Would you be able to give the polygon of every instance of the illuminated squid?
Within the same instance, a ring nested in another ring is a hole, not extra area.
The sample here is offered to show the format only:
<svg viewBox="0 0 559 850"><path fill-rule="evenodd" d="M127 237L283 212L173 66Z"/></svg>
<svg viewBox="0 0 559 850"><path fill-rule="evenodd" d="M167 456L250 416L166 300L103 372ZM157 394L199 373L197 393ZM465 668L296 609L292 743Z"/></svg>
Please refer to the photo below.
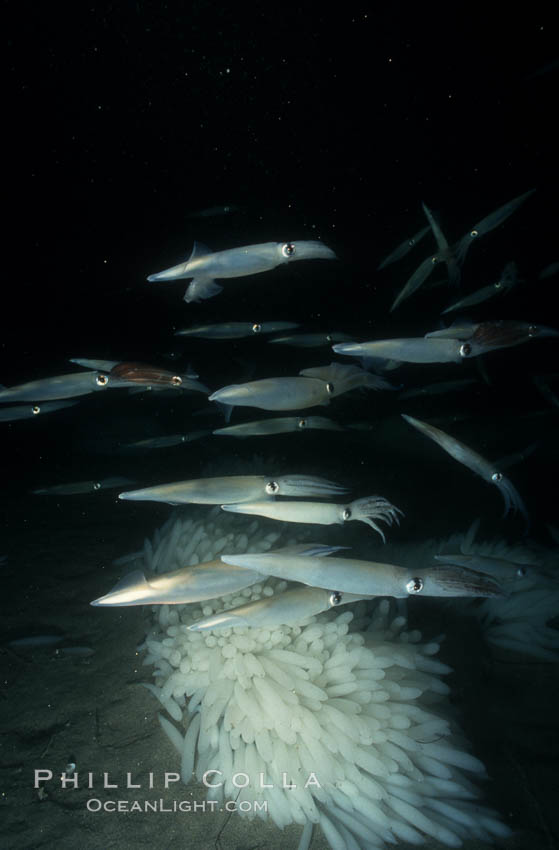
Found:
<svg viewBox="0 0 559 850"><path fill-rule="evenodd" d="M283 321L272 321L268 322L233 322L194 326L174 332L176 336L188 336L196 338L215 339L236 339L243 338L297 328L299 323Z"/></svg>
<svg viewBox="0 0 559 850"><path fill-rule="evenodd" d="M255 583L263 581L260 572L224 564L219 558L195 565L187 566L164 574L146 577L141 570L135 570L122 578L109 593L91 602L92 606L125 607L152 604L180 604L200 602L238 592ZM277 554L309 556L316 555L325 556L342 548L310 543L290 546L275 550Z"/></svg>
<svg viewBox="0 0 559 850"><path fill-rule="evenodd" d="M495 464L489 462L476 452L458 440L433 426L407 415L402 414L403 418L410 424L426 436L433 440L455 459L483 478L486 482L494 484L502 494L505 504L504 516L511 510L514 512L518 510L525 519L526 525L529 522L527 512L521 497L509 479L505 477Z"/></svg>
<svg viewBox="0 0 559 850"><path fill-rule="evenodd" d="M221 504L222 509L229 512L263 516L273 519L286 522L305 523L326 525L343 524L348 521L359 520L369 525L385 540L385 535L374 520L382 520L391 526L394 522L399 523L398 515L404 513L381 496L371 496L355 500L346 505L314 502L295 502L291 501L279 502L256 501L237 504Z"/></svg>
<svg viewBox="0 0 559 850"><path fill-rule="evenodd" d="M200 243L195 243L191 256L188 260L158 273L149 276L147 281L154 282L192 278L184 296L185 302L196 302L216 296L223 288L215 282L215 278L224 279L242 277L269 271L282 264L297 260L316 259L336 259L335 253L320 241L271 242L212 252L205 246Z"/></svg>
<svg viewBox="0 0 559 850"><path fill-rule="evenodd" d="M278 476L230 476L190 480L125 492L118 495L121 500L143 500L163 502L175 505L185 503L208 504L220 504L244 502L250 502L257 499L272 499L276 496L312 496L325 497L347 493L347 488L317 476L295 474Z"/></svg>
<svg viewBox="0 0 559 850"><path fill-rule="evenodd" d="M297 587L270 597L265 597L234 608L210 615L190 625L188 629L192 631L215 630L239 626L268 628L284 624L295 623L299 625L306 619L333 608L368 598L361 595L330 590L314 587ZM259 579L263 578L260 574L256 573Z"/></svg>
<svg viewBox="0 0 559 850"><path fill-rule="evenodd" d="M289 417L277 417L249 422L217 429L213 431L213 435L219 435L243 438L249 436L268 435L301 431L312 429L331 430L341 431L345 430L341 425L325 417L315 416L304 417L296 416Z"/></svg>
<svg viewBox="0 0 559 850"><path fill-rule="evenodd" d="M336 557L306 557L273 553L225 555L220 556L224 563L245 568L286 580L301 582L309 586L330 590L334 588L341 593L351 593L360 596L388 596L400 598L416 595L443 597L448 596L499 596L504 594L498 584L485 575L459 567L433 566L406 568L391 564Z"/></svg>

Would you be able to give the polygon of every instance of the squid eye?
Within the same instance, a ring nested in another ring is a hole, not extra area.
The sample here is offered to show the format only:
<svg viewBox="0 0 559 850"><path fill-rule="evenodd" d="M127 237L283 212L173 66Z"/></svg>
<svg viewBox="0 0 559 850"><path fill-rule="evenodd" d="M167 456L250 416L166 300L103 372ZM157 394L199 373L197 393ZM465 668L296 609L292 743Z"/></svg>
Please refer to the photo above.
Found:
<svg viewBox="0 0 559 850"><path fill-rule="evenodd" d="M254 323L252 327L252 331L255 333L260 333L262 329L262 328L261 324L257 323Z"/></svg>
<svg viewBox="0 0 559 850"><path fill-rule="evenodd" d="M491 479L493 482L498 483L503 480L503 474L500 472L494 472L496 473L492 474Z"/></svg>
<svg viewBox="0 0 559 850"><path fill-rule="evenodd" d="M424 586L423 580L419 577L415 577L409 581L406 585L406 589L409 594L415 594L419 593L423 590Z"/></svg>
<svg viewBox="0 0 559 850"><path fill-rule="evenodd" d="M459 353L461 357L467 357L471 355L472 349L471 345L469 343L465 343L461 345L459 349Z"/></svg>
<svg viewBox="0 0 559 850"><path fill-rule="evenodd" d="M332 342L332 336L331 334L327 334L326 336L326 340L329 342Z"/></svg>
<svg viewBox="0 0 559 850"><path fill-rule="evenodd" d="M503 282L499 280L494 284L494 288L498 290L499 289L503 286Z"/></svg>
<svg viewBox="0 0 559 850"><path fill-rule="evenodd" d="M408 240L408 245L409 247L413 247L415 244L415 239L411 238L413 239Z"/></svg>
<svg viewBox="0 0 559 850"><path fill-rule="evenodd" d="M291 258L295 253L296 249L294 243L285 243L282 247L281 251L283 256L287 258Z"/></svg>
<svg viewBox="0 0 559 850"><path fill-rule="evenodd" d="M470 236L473 238L476 238L479 234L479 232L475 229L470 232Z"/></svg>
<svg viewBox="0 0 559 850"><path fill-rule="evenodd" d="M108 384L109 380L108 376L102 373L101 373L97 375L96 380L97 385L101 386L105 386Z"/></svg>
<svg viewBox="0 0 559 850"><path fill-rule="evenodd" d="M517 577L523 578L527 575L527 571L526 567L522 566L516 570L516 573Z"/></svg>
<svg viewBox="0 0 559 850"><path fill-rule="evenodd" d="M172 386L181 386L182 384L182 378L179 376L174 376L171 378L171 382Z"/></svg>
<svg viewBox="0 0 559 850"><path fill-rule="evenodd" d="M347 508L346 507L343 511L342 516L343 520L346 521L350 519L351 519L352 514L351 509Z"/></svg>
<svg viewBox="0 0 559 850"><path fill-rule="evenodd" d="M101 489L101 483L97 482L96 482L93 487L94 490L98 490Z"/></svg>
<svg viewBox="0 0 559 850"><path fill-rule="evenodd" d="M265 489L268 494L275 494L279 491L280 487L278 482L274 481L271 481L266 484Z"/></svg>
<svg viewBox="0 0 559 850"><path fill-rule="evenodd" d="M437 264L439 260L438 255L437 257L436 255L431 258L431 261L433 265Z"/></svg>
<svg viewBox="0 0 559 850"><path fill-rule="evenodd" d="M39 414L41 409L40 406L36 405L34 405L31 409L32 414L35 415Z"/></svg>
<svg viewBox="0 0 559 850"><path fill-rule="evenodd" d="M298 427L301 428L305 428L307 425L307 420L305 419L300 419L298 422Z"/></svg>
<svg viewBox="0 0 559 850"><path fill-rule="evenodd" d="M330 594L329 599L329 603L331 607L341 604L342 600L342 595L339 591L335 591Z"/></svg>
<svg viewBox="0 0 559 850"><path fill-rule="evenodd" d="M333 394L334 392L334 385L331 383L327 383L326 385L326 389L329 394Z"/></svg>
<svg viewBox="0 0 559 850"><path fill-rule="evenodd" d="M528 328L528 333L529 337L532 337L536 335L538 330L537 326L531 324Z"/></svg>

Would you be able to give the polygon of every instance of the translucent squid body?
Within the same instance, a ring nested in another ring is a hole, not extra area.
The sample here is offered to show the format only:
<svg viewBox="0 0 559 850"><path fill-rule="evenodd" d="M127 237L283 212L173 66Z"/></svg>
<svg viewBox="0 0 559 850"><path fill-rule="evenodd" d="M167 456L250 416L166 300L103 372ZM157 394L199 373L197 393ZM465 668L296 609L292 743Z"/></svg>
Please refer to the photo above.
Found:
<svg viewBox="0 0 559 850"><path fill-rule="evenodd" d="M506 586L511 583L527 576L532 569L531 565L513 561L485 556L478 554L467 554L460 552L456 554L448 554L436 555L435 558L439 563L455 565L488 575Z"/></svg>
<svg viewBox="0 0 559 850"><path fill-rule="evenodd" d="M133 362L120 362L111 369L110 376L132 384L147 387L155 386L159 387L196 390L202 392L207 392L208 388L200 382L193 380L191 375L182 375L157 367L146 364Z"/></svg>
<svg viewBox="0 0 559 850"><path fill-rule="evenodd" d="M426 339L451 339L464 341L464 356L469 357L476 356L494 350L510 347L524 343L534 339L553 338L559 337L559 331L549 327L527 322L511 320L499 320L493 321L474 323L467 321L456 322L447 328L426 334Z"/></svg>
<svg viewBox="0 0 559 850"><path fill-rule="evenodd" d="M413 363L458 362L475 357L490 351L514 346L538 338L559 337L559 331L549 327L516 321L501 320L474 324L468 322L453 325L449 328L431 333L422 338L408 338L376 341L360 343L345 343L333 345L333 350L337 353L356 357L393 359Z"/></svg>
<svg viewBox="0 0 559 850"><path fill-rule="evenodd" d="M381 340L361 343L345 343L333 345L333 350L339 354L358 357L391 359L411 363L436 363L453 362L458 363L472 356L471 347L459 339L443 338L420 338L405 338Z"/></svg>
<svg viewBox="0 0 559 850"><path fill-rule="evenodd" d="M330 397L335 397L358 387L365 387L373 389L388 389L392 386L383 378L369 373L356 366L332 363L327 366L306 369L302 370L299 377L283 377L264 379L241 384L229 385L213 393L208 399L232 406L252 406L268 410L297 410L319 405L328 405Z"/></svg>
<svg viewBox="0 0 559 850"><path fill-rule="evenodd" d="M104 479L75 482L51 486L33 490L32 493L36 495L72 495L92 493L102 490L107 490L136 483L125 477L116 476Z"/></svg>
<svg viewBox="0 0 559 850"><path fill-rule="evenodd" d="M0 408L0 422L5 421L14 421L24 419L30 419L40 414L44 414L57 411L66 408L74 406L78 402L66 401L54 401L34 405L24 404Z"/></svg>
<svg viewBox="0 0 559 850"><path fill-rule="evenodd" d="M349 521L358 520L364 522L374 529L385 540L385 535L374 520L381 520L392 526L394 521L399 523L398 514L404 514L384 498L379 496L371 496L356 500L346 505L311 502L296 502L288 501L284 502L250 501L240 504L222 504L222 509L228 512L258 515L286 522L317 524L325 525L342 524Z"/></svg>
<svg viewBox="0 0 559 850"><path fill-rule="evenodd" d="M317 259L336 259L336 254L320 241L302 241L279 243L271 242L235 248L212 253L206 246L195 242L191 256L187 261L148 277L149 282L169 281L192 278L184 296L185 302L197 302L217 295L223 288L215 282L215 278L224 279L242 277L269 271L280 265L294 260Z"/></svg>
<svg viewBox="0 0 559 850"><path fill-rule="evenodd" d="M243 438L251 436L280 434L315 429L343 431L343 427L337 423L325 417L313 416L306 417L292 416L290 417L277 417L249 422L217 429L213 431L213 435L219 435Z"/></svg>
<svg viewBox="0 0 559 850"><path fill-rule="evenodd" d="M264 597L236 608L213 614L198 621L188 627L190 631L216 630L238 626L268 628L283 624L295 623L300 624L306 619L335 607L368 598L357 594L328 590L316 587L298 587L270 597ZM261 581L262 576L256 573Z"/></svg>
<svg viewBox="0 0 559 850"><path fill-rule="evenodd" d="M327 346L336 342L350 341L351 337L344 333L340 332L332 332L330 333L304 333L288 335L281 337L276 337L268 341L271 344L279 344L288 345L296 347L309 348Z"/></svg>
<svg viewBox="0 0 559 850"><path fill-rule="evenodd" d="M415 246L430 230L430 226L426 226L419 231L413 236L405 240L401 243L378 265L377 270L380 270L406 256Z"/></svg>
<svg viewBox="0 0 559 850"><path fill-rule="evenodd" d="M389 596L400 598L417 595L441 597L448 596L503 596L500 586L485 575L461 567L431 566L409 569L390 564L336 557L305 557L275 553L222 555L221 559L226 564L243 567L286 580L297 581L316 588L335 589L341 593L351 593L361 597L372 596Z"/></svg>
<svg viewBox="0 0 559 850"><path fill-rule="evenodd" d="M219 559L147 578L141 570L136 570L127 575L107 594L89 603L94 606L124 607L151 604L180 604L198 602L239 591L262 579L261 573L242 568L225 566Z"/></svg>
<svg viewBox="0 0 559 850"><path fill-rule="evenodd" d="M462 263L464 260L470 245L480 237L485 235L493 230L500 225L528 198L536 191L533 189L528 191L508 202L471 227L469 231L459 241L455 247L456 258Z"/></svg>
<svg viewBox="0 0 559 850"><path fill-rule="evenodd" d="M96 606L125 607L152 604L178 604L195 603L237 592L257 582L262 582L262 573L243 568L227 565L218 559L147 578L141 570L136 570L127 575L107 594L89 604ZM291 546L276 550L276 554L311 556L317 554L325 556L342 548L318 544L304 544Z"/></svg>
<svg viewBox="0 0 559 850"><path fill-rule="evenodd" d="M269 476L231 476L190 480L125 492L119 495L119 499L128 500L142 500L164 502L175 505L185 503L210 504L222 504L245 502L251 502L257 499L272 499L276 496L310 496L327 497L348 492L346 488L318 476L300 475L284 475L275 477Z"/></svg>
<svg viewBox="0 0 559 850"><path fill-rule="evenodd" d="M293 329L299 327L298 323L283 321L273 321L269 322L234 322L206 325L199 325L177 331L174 336L188 336L196 338L215 339L236 339L272 333L280 331Z"/></svg>
<svg viewBox="0 0 559 850"><path fill-rule="evenodd" d="M371 373L354 365L341 364L333 361L327 366L308 368L301 370L299 374L304 377L317 378L326 382L329 388L329 394L334 397L355 389L362 387L375 390L395 388L387 380L380 376Z"/></svg>
<svg viewBox="0 0 559 850"><path fill-rule="evenodd" d="M304 409L318 405L327 405L334 388L324 381L315 378L299 377L279 377L258 380L240 384L229 385L218 390L209 396L209 400L219 402L231 406L249 406L267 410L278 411L297 410Z"/></svg>
<svg viewBox="0 0 559 850"><path fill-rule="evenodd" d="M512 484L495 465L486 460L476 452L458 440L433 426L407 415L402 414L403 418L410 424L426 436L433 440L455 459L483 478L487 482L497 486L503 497L505 504L504 516L511 510L515 512L519 510L528 526L529 521L526 509L520 495Z"/></svg>
<svg viewBox="0 0 559 850"><path fill-rule="evenodd" d="M460 268L464 261L470 245L481 236L485 235L503 223L535 190L531 190L507 203L473 226L458 243L450 247L445 237L429 209L423 203L423 208L437 242L437 253L427 256L409 279L391 306L391 312L406 298L413 294L427 279L437 264L441 262L446 262L449 274L449 278L452 283L457 283L460 275Z"/></svg>
<svg viewBox="0 0 559 850"><path fill-rule="evenodd" d="M398 307L401 302L413 294L429 277L438 263L446 262L450 281L453 285L458 283L460 276L460 270L455 257L441 229L429 208L423 202L422 206L437 244L437 253L428 256L420 265L408 280L403 288L394 301L390 309L391 312Z"/></svg>
<svg viewBox="0 0 559 850"><path fill-rule="evenodd" d="M511 288L515 286L518 280L518 268L514 262L509 262L505 267L498 280L494 283L484 287L453 303L442 311L442 315L462 308L474 306L498 295L510 291Z"/></svg>
<svg viewBox="0 0 559 850"><path fill-rule="evenodd" d="M88 394L105 389L110 386L119 387L133 385L116 378L111 379L108 373L95 371L68 374L41 379L16 386L0 390L0 402L9 401L40 401L70 398Z"/></svg>

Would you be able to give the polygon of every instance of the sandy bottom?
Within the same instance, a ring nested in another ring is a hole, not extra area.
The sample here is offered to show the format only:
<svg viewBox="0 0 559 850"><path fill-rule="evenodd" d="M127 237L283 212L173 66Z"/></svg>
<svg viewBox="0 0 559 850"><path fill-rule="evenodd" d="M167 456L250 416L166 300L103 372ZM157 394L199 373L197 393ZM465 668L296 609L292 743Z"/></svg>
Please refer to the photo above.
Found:
<svg viewBox="0 0 559 850"><path fill-rule="evenodd" d="M156 506L142 525L108 495L94 504L85 497L71 501L11 502L0 554L9 555L3 570L0 726L1 736L1 844L9 850L84 848L187 848L193 850L290 850L298 845L300 826L279 831L274 825L219 811L173 812L123 812L91 811L87 808L121 800L130 808L134 802L157 801L170 810L176 801L205 801L204 788L195 785L164 788L163 772L178 770L177 754L158 725L156 700L140 683L150 680L150 668L142 667L137 647L144 638L146 615L141 608L101 610L88 606L90 601L108 591L120 573L110 562L116 557L141 548L143 536L162 524L168 516L167 506ZM488 652L468 628L449 621L442 658L456 669L451 678L454 704L475 752L486 763L491 780L485 788L488 798L516 832L507 847L551 850L559 839L557 706L559 702L559 678L556 666ZM6 646L9 639L27 634L63 634L63 640L55 646L23 650ZM62 789L59 777L69 763L75 763L81 787ZM34 789L34 770L52 770L53 779ZM67 647L89 647L91 655L66 654ZM328 847L321 835L314 835L312 850ZM141 789L126 789L127 772ZM103 773L111 784L120 784L118 789L103 788ZM445 622L433 623L432 635L445 628ZM87 788L87 773L93 773L93 789ZM466 848L483 848L484 844L468 842ZM149 773L154 773L154 789L149 789ZM428 839L426 847L440 847Z"/></svg>

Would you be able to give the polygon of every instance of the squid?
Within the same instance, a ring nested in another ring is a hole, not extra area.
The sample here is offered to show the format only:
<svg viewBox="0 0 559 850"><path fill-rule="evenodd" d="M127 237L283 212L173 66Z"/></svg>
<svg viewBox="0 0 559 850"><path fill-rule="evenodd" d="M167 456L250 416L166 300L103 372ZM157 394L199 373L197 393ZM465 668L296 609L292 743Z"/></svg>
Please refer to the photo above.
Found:
<svg viewBox="0 0 559 850"><path fill-rule="evenodd" d="M473 241L494 229L504 222L535 190L531 190L504 205L472 227L466 235L454 245L450 247L429 209L423 203L423 208L437 241L438 251L425 259L412 275L394 301L390 309L391 313L406 298L413 294L427 279L438 263L446 262L451 283L458 283L460 275L460 268L464 261L468 250Z"/></svg>
<svg viewBox="0 0 559 850"><path fill-rule="evenodd" d="M441 339L450 338L463 341L464 356L470 357L479 355L494 350L510 347L536 339L559 337L559 331L549 327L532 323L512 320L500 320L494 321L475 323L463 321L459 323L455 323L448 328L427 334L425 339Z"/></svg>
<svg viewBox="0 0 559 850"><path fill-rule="evenodd" d="M218 390L209 396L209 400L223 403L229 406L249 406L267 410L276 410L280 411L304 409L319 405L328 405L330 397L334 391L334 385L318 378L300 377L282 377L263 379L241 384L229 385Z"/></svg>
<svg viewBox="0 0 559 850"><path fill-rule="evenodd" d="M496 350L518 345L537 338L559 338L559 331L545 326L516 321L501 320L475 324L464 322L443 330L430 333L423 338L396 339L359 343L345 343L334 345L333 349L336 353L359 357L382 357L398 359L405 362L425 363L444 362L460 362Z"/></svg>
<svg viewBox="0 0 559 850"><path fill-rule="evenodd" d="M370 598L366 596L314 587L298 587L270 597L265 597L228 610L210 615L188 626L188 630L193 631L218 630L237 626L271 628L279 625L295 623L299 625L305 620L332 608ZM257 573L259 579L263 578Z"/></svg>
<svg viewBox="0 0 559 850"><path fill-rule="evenodd" d="M233 204L220 204L218 205L212 206L188 213L188 218L193 219L203 219L226 215L230 215L242 211L243 207Z"/></svg>
<svg viewBox="0 0 559 850"><path fill-rule="evenodd" d="M454 285L458 285L460 278L460 270L456 259L441 229L431 211L424 202L422 204L423 210L426 216L434 236L437 243L438 251L437 258L445 262L447 266L450 282Z"/></svg>
<svg viewBox="0 0 559 850"><path fill-rule="evenodd" d="M344 333L335 331L328 333L308 333L296 334L273 338L268 341L271 344L275 344L290 345L295 347L310 348L326 346L336 342L350 341L351 337Z"/></svg>
<svg viewBox="0 0 559 850"><path fill-rule="evenodd" d="M461 442L437 428L410 416L402 414L403 418L411 425L434 441L456 460L461 463L488 482L495 485L501 493L505 504L504 517L510 512L520 511L528 527L529 521L527 511L520 495L510 480L500 471L496 465L489 462L476 452Z"/></svg>
<svg viewBox="0 0 559 850"><path fill-rule="evenodd" d="M83 481L57 485L36 489L30 492L36 495L72 495L92 493L101 490L113 489L119 487L136 483L125 477L117 476L99 480Z"/></svg>
<svg viewBox="0 0 559 850"><path fill-rule="evenodd" d="M377 270L380 270L393 263L405 257L415 246L429 231L431 227L427 226L420 230L413 236L405 240L401 243L378 265Z"/></svg>
<svg viewBox="0 0 559 850"><path fill-rule="evenodd" d="M188 336L196 338L215 339L236 339L271 333L298 328L298 323L283 321L272 321L270 322L234 322L196 326L180 330L175 332L174 336Z"/></svg>
<svg viewBox="0 0 559 850"><path fill-rule="evenodd" d="M141 570L135 570L127 575L107 594L91 602L91 606L123 607L153 604L181 604L198 602L237 592L263 579L259 572L237 567L226 566L219 559L192 566L187 566L171 572L147 578Z"/></svg>
<svg viewBox="0 0 559 850"><path fill-rule="evenodd" d="M189 443L203 438L211 433L208 429L189 432L188 434L182 434L168 435L140 440L129 443L123 444L125 448L142 449L155 449L166 448L185 443Z"/></svg>
<svg viewBox="0 0 559 850"><path fill-rule="evenodd" d="M242 277L269 271L282 264L297 260L316 259L336 259L335 253L320 241L279 242L271 242L235 248L217 252L212 252L204 245L195 242L191 257L186 261L148 277L148 282L171 281L192 278L183 298L187 303L200 301L217 295L223 289L215 282L215 278L224 279Z"/></svg>
<svg viewBox="0 0 559 850"><path fill-rule="evenodd" d="M347 488L317 476L299 475L267 476L230 476L189 480L120 493L119 499L137 501L153 501L164 502L174 505L186 503L207 504L224 504L244 502L250 502L256 499L272 499L276 496L310 496L327 497L348 492Z"/></svg>
<svg viewBox="0 0 559 850"><path fill-rule="evenodd" d="M318 524L322 525L343 524L349 521L360 520L375 530L385 543L385 535L374 520L382 520L390 526L395 522L399 524L398 514L404 515L402 511L381 496L371 496L352 501L347 505L312 502L297 502L289 501L283 502L249 501L239 504L233 503L221 505L222 509L229 512L264 516L268 518L288 522Z"/></svg>
<svg viewBox="0 0 559 850"><path fill-rule="evenodd" d="M315 416L303 417L295 416L293 417L278 417L254 421L232 426L217 429L213 430L213 435L221 435L242 438L252 436L268 435L301 431L312 429L343 431L345 430L341 425L325 417Z"/></svg>
<svg viewBox="0 0 559 850"><path fill-rule="evenodd" d="M191 566L187 566L171 572L147 578L141 570L135 570L122 578L109 593L91 602L91 606L125 607L152 604L177 604L196 603L238 592L255 583L262 581L262 574L258 571L247 570L241 567L227 565L218 559ZM310 556L317 555L326 556L343 548L319 544L299 544L276 550L276 554Z"/></svg>
<svg viewBox="0 0 559 850"><path fill-rule="evenodd" d="M525 577L531 572L531 565L513 561L485 556L478 554L468 554L460 552L456 554L435 555L436 561L443 564L449 564L465 568L488 575L501 583L504 582L509 583Z"/></svg>
<svg viewBox="0 0 559 850"><path fill-rule="evenodd" d="M333 349L336 353L350 356L370 358L368 357L392 359L410 363L439 363L452 362L459 363L473 355L469 343L457 339L441 338L420 338L405 338L381 340L361 343L345 343L333 345Z"/></svg>
<svg viewBox="0 0 559 850"><path fill-rule="evenodd" d="M394 311L402 301L409 297L425 282L439 262L446 262L451 283L458 284L460 276L460 270L454 254L437 222L428 207L423 202L422 206L437 244L437 253L428 255L411 276L392 304L390 312Z"/></svg>
<svg viewBox="0 0 559 850"><path fill-rule="evenodd" d="M400 598L417 595L441 597L449 596L502 596L503 592L498 584L487 576L465 568L445 566L422 566L411 569L391 564L337 557L308 557L271 553L258 554L223 554L220 559L226 564L242 567L286 580L297 581L310 586L330 590L334 588L341 593L351 593L360 596L388 596Z"/></svg>
<svg viewBox="0 0 559 850"><path fill-rule="evenodd" d="M308 368L301 370L300 375L305 377L316 378L325 381L330 388L329 393L332 398L351 390L361 387L377 390L382 389L395 389L388 381L382 377L371 373L353 365L348 365L332 362L328 366Z"/></svg>
<svg viewBox="0 0 559 850"><path fill-rule="evenodd" d="M167 370L145 364L133 362L120 362L111 369L110 376L133 384L145 387L154 386L158 387L196 390L207 394L208 390L206 386L186 375L180 375Z"/></svg>
<svg viewBox="0 0 559 850"><path fill-rule="evenodd" d="M114 367L118 365L119 361L111 360L94 359L86 358L70 358L69 361L70 362L83 367L89 370L93 370L103 372L110 372Z"/></svg>
<svg viewBox="0 0 559 850"><path fill-rule="evenodd" d="M499 294L503 294L509 291L518 283L518 269L516 263L510 262L505 267L498 280L494 283L484 287L453 303L442 311L442 315L460 309L473 306L483 302Z"/></svg>
<svg viewBox="0 0 559 850"><path fill-rule="evenodd" d="M411 296L428 278L440 260L437 254L433 254L424 259L423 261L407 281L403 288L397 296L390 308L390 312L394 311L402 301Z"/></svg>
<svg viewBox="0 0 559 850"><path fill-rule="evenodd" d="M136 363L127 363L120 361L115 361L81 358L71 358L70 362L91 370L101 371L111 373L117 377L123 377L123 372L129 372L131 376L127 379L133 382L142 383L143 381L139 379L138 373L142 370L151 370L155 373L152 383L161 383L166 384L166 381L156 381L158 375L172 378L173 374L152 366ZM182 378L194 379L198 378L198 374L188 367ZM177 381L174 385L178 385Z"/></svg>
<svg viewBox="0 0 559 850"><path fill-rule="evenodd" d="M8 388L0 389L0 402L9 401L28 401L33 402L77 397L106 389L110 386L116 388L126 386L133 386L132 382L126 382L115 377L111 377L109 373L98 371L73 373L41 379Z"/></svg>
<svg viewBox="0 0 559 850"><path fill-rule="evenodd" d="M23 404L19 405L0 408L0 422L5 421L13 421L25 419L30 419L40 414L44 414L74 406L78 402L68 401L53 401L40 404L28 405Z"/></svg>
<svg viewBox="0 0 559 850"><path fill-rule="evenodd" d="M470 246L474 241L490 232L500 225L534 193L536 189L532 189L515 198L502 206L486 217L474 225L462 238L455 246L455 251L458 262L463 263Z"/></svg>

